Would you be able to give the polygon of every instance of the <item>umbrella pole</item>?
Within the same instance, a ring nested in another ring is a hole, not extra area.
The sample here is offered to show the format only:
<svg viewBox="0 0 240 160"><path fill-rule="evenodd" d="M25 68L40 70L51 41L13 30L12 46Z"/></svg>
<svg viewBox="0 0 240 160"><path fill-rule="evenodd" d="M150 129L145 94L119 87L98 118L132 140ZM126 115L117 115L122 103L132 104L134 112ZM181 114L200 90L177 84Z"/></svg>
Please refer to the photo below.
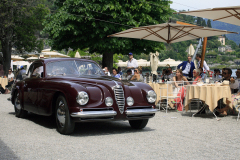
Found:
<svg viewBox="0 0 240 160"><path fill-rule="evenodd" d="M205 56L206 49L207 41L207 37L204 37L204 40L202 49L201 62L200 66L202 69L203 65L203 64Z"/></svg>

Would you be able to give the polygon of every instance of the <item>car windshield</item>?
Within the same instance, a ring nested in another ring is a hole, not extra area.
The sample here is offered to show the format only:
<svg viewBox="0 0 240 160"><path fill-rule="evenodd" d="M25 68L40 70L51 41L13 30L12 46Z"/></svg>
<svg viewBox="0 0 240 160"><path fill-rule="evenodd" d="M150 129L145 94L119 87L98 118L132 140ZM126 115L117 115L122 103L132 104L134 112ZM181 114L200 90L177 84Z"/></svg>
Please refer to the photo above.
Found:
<svg viewBox="0 0 240 160"><path fill-rule="evenodd" d="M51 62L46 65L46 68L47 76L73 76L90 75L104 75L103 71L99 66L94 63L87 61L72 60L70 61L61 61Z"/></svg>

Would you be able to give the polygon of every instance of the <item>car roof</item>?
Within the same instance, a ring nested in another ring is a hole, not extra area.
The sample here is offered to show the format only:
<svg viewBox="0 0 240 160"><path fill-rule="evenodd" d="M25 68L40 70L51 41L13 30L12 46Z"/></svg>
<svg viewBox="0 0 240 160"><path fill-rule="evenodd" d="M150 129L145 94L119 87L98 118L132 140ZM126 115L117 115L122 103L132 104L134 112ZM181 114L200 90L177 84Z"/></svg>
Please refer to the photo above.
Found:
<svg viewBox="0 0 240 160"><path fill-rule="evenodd" d="M33 62L35 63L39 63L37 62L43 63L47 63L57 61L66 61L69 60L67 61L71 60L75 60L80 61L78 60L83 61L85 61L94 62L94 61L86 59L76 58L50 58L46 59L40 59Z"/></svg>

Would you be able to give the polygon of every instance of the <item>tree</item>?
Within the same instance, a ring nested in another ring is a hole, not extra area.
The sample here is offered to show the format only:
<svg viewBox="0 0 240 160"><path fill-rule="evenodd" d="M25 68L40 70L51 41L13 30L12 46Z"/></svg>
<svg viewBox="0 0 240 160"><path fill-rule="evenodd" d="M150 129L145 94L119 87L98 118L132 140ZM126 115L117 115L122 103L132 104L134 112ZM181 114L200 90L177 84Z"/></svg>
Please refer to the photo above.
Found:
<svg viewBox="0 0 240 160"><path fill-rule="evenodd" d="M35 6L38 1L26 0L1 0L0 5L1 14L0 15L0 38L2 49L3 56L3 60L4 74L7 75L9 70L10 66L12 47L21 53L27 51L29 52L33 50L37 50L42 49L43 45L43 41L36 38L35 34L36 30L42 29L42 21L44 17L48 12L48 11L43 5L39 4Z"/></svg>
<svg viewBox="0 0 240 160"><path fill-rule="evenodd" d="M211 21L209 18L207 22L207 27L212 28Z"/></svg>
<svg viewBox="0 0 240 160"><path fill-rule="evenodd" d="M238 46L234 41L230 40L226 40L226 45L231 45L232 49L237 49L238 47Z"/></svg>
<svg viewBox="0 0 240 160"><path fill-rule="evenodd" d="M202 26L204 27L208 26L206 24L206 22L203 18L202 22Z"/></svg>
<svg viewBox="0 0 240 160"><path fill-rule="evenodd" d="M107 67L111 70L113 66L113 54L116 53L128 54L130 52L137 54L144 53L148 54L151 52L159 51L165 47L162 43L144 40L121 38L109 38L106 36L134 27L152 25L166 22L173 11L170 8L169 1L159 0L152 0L150 4L146 1L126 0L94 0L96 1L88 0L56 0L55 3L58 7L57 11L53 14L50 14L44 23L45 27L44 32L49 34L49 44L52 48L57 50L66 49L70 47L75 50L78 49L89 48L89 52L92 53L96 52L103 54L102 65Z"/></svg>
<svg viewBox="0 0 240 160"><path fill-rule="evenodd" d="M202 26L202 18L201 17L197 17L197 24L198 26Z"/></svg>

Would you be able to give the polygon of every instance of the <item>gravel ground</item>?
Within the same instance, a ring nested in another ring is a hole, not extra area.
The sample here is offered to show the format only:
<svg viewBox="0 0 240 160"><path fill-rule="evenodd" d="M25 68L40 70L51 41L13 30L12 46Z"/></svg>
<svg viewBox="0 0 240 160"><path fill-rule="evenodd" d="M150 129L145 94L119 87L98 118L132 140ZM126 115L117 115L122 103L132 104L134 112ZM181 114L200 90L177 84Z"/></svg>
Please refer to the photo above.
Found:
<svg viewBox="0 0 240 160"><path fill-rule="evenodd" d="M55 160L74 159L133 159L195 159L240 159L240 122L236 121L237 115L224 117L218 122L211 114L204 116L191 117L190 114L181 114L181 112L172 111L168 113L158 112L155 117L150 120L146 128L142 130L135 130L131 129L127 121L113 122L78 123L73 134L69 136L61 135L56 131L55 123L51 117L45 117L31 114L25 119L15 118L13 105L6 99L11 95L0 95L0 159L21 159L26 160L37 159L46 160L51 159Z"/></svg>

